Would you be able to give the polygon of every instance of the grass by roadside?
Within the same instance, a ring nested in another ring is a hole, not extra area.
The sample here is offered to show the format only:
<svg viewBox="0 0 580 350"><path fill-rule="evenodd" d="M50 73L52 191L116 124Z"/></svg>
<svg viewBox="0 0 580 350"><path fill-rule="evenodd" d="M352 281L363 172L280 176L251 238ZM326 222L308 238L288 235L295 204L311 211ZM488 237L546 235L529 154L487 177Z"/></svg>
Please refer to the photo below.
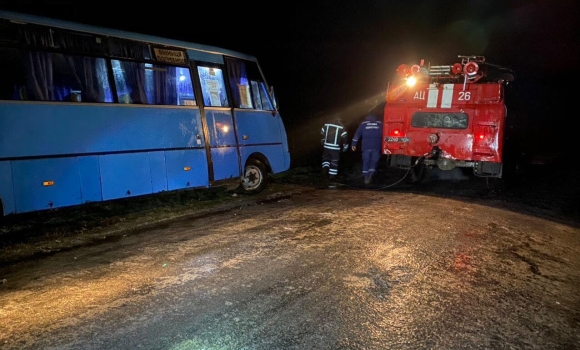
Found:
<svg viewBox="0 0 580 350"><path fill-rule="evenodd" d="M303 170L298 169L272 177L269 184L263 192L254 196L247 195L222 187L182 190L110 201L91 203L79 206L68 207L9 216L0 219L0 266L40 255L47 255L59 251L93 243L137 230L182 218L203 215L216 211L225 210L291 194L302 181L308 186L308 181L300 178L294 178L294 173L303 174Z"/></svg>

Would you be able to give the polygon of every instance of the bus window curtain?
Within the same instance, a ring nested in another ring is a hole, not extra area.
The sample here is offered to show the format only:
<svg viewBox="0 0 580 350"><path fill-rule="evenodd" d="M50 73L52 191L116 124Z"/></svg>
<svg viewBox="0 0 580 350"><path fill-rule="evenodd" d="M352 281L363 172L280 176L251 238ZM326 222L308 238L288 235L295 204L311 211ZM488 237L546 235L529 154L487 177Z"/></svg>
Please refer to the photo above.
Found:
<svg viewBox="0 0 580 350"><path fill-rule="evenodd" d="M141 63L123 62L125 72L128 85L131 89L130 96L132 103L139 104L149 104L145 91L145 64Z"/></svg>
<svg viewBox="0 0 580 350"><path fill-rule="evenodd" d="M155 104L166 105L177 105L177 84L176 67L168 66L159 69L154 71L154 93L155 99L151 102Z"/></svg>
<svg viewBox="0 0 580 350"><path fill-rule="evenodd" d="M55 48L52 32L50 29L44 28L40 28L33 25L28 25L19 28L19 32L20 42L29 47L40 48Z"/></svg>
<svg viewBox="0 0 580 350"><path fill-rule="evenodd" d="M98 88L99 84L94 71L93 59L88 57L66 55L65 58L77 84L81 89L83 102L103 102L99 97Z"/></svg>
<svg viewBox="0 0 580 350"><path fill-rule="evenodd" d="M134 59L143 60L151 60L151 55L149 45L147 44L135 42L130 40L114 38L110 38L108 39L110 54L117 57Z"/></svg>
<svg viewBox="0 0 580 350"><path fill-rule="evenodd" d="M50 53L38 52L28 52L27 69L27 94L29 100L34 100L45 101L54 100L53 83L52 55Z"/></svg>
<svg viewBox="0 0 580 350"><path fill-rule="evenodd" d="M246 71L246 67L242 61L226 58L226 67L230 81L230 86L234 100L234 105L238 108L253 108L247 105L247 99L242 99L242 91L240 91L240 85L244 87L248 85L248 81ZM245 94L249 93L246 89Z"/></svg>

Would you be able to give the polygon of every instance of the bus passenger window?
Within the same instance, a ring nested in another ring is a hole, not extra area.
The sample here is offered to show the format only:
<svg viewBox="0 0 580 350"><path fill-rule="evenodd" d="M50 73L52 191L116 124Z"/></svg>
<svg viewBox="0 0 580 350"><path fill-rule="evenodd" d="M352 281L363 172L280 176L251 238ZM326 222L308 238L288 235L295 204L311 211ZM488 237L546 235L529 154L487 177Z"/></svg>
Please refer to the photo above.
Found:
<svg viewBox="0 0 580 350"><path fill-rule="evenodd" d="M113 70L119 103L147 104L160 105L196 105L190 73L188 68L179 67L149 63L144 63L116 60L112 60Z"/></svg>
<svg viewBox="0 0 580 350"><path fill-rule="evenodd" d="M0 52L0 61L2 80L0 99L8 99L42 101L91 102L113 102L105 59L56 53L24 51L4 48Z"/></svg>
<svg viewBox="0 0 580 350"><path fill-rule="evenodd" d="M178 101L178 105L184 105L195 106L197 105L192 84L190 70L187 68L177 67L177 83Z"/></svg>
<svg viewBox="0 0 580 350"><path fill-rule="evenodd" d="M264 110L274 110L270 97L267 91L267 87L256 62L247 61L243 60L226 57L225 60L228 70L229 78L229 82L232 92L234 103L236 108L242 108Z"/></svg>
<svg viewBox="0 0 580 350"><path fill-rule="evenodd" d="M254 97L254 101L256 109L265 110L272 110L274 109L271 103L267 92L266 85L262 82L252 81L252 92Z"/></svg>
<svg viewBox="0 0 580 350"><path fill-rule="evenodd" d="M27 84L27 95L34 100L41 100L75 102L112 102L112 95L108 77L105 59L56 53L36 52L28 52L27 68L29 72ZM39 66L47 67L47 70L38 70Z"/></svg>
<svg viewBox="0 0 580 350"><path fill-rule="evenodd" d="M230 105L226 93L223 72L221 68L198 66L198 70L204 102L205 106L220 107L225 107Z"/></svg>

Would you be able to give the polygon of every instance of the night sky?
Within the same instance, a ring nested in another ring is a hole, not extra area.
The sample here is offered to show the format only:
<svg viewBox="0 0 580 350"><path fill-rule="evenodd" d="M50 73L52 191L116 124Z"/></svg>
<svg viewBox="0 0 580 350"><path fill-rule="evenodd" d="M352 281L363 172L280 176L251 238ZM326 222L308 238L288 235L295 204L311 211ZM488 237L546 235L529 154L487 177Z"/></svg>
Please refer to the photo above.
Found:
<svg viewBox="0 0 580 350"><path fill-rule="evenodd" d="M336 112L341 113L349 129L354 128L372 106L383 99L389 80L396 80L395 71L400 63L414 64L423 59L437 65L456 63L458 55L484 55L487 61L515 70L515 81L510 84L511 99L508 112L528 152L538 154L547 152L561 155L574 151L572 139L577 139L573 126L578 115L575 90L580 76L580 51L578 42L580 6L578 0L553 0L397 1L307 1L279 2L245 1L233 5L218 1L136 2L91 2L79 1L1 1L0 9L27 13L221 47L254 55L260 61L268 82L275 88L282 117L286 124L294 156L307 153L309 149L320 147L318 133L323 122Z"/></svg>

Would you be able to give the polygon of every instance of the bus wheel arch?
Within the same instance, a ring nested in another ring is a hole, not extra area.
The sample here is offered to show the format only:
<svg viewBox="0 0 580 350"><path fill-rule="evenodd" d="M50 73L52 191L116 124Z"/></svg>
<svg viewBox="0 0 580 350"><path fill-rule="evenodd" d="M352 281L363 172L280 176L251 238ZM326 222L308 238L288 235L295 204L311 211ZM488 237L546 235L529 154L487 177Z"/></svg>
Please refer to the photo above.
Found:
<svg viewBox="0 0 580 350"><path fill-rule="evenodd" d="M268 183L270 170L270 165L266 157L260 154L252 154L247 160L244 166L241 183L239 189L241 192L252 195L262 192Z"/></svg>

